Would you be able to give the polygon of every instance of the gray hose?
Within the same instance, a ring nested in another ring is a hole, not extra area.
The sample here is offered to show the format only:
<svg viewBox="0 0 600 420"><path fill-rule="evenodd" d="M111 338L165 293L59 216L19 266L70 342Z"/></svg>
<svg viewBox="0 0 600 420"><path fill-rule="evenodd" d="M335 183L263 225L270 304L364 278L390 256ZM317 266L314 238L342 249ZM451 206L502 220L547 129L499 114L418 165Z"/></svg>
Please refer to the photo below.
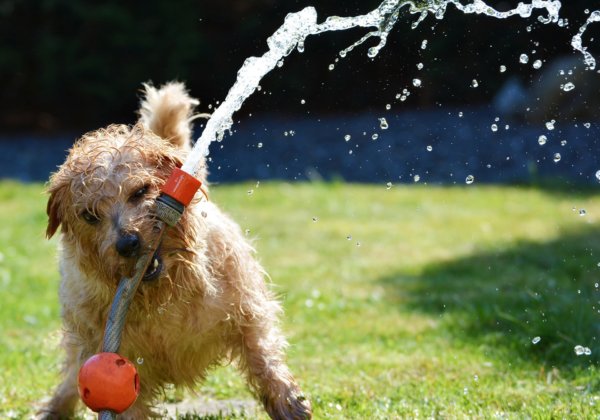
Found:
<svg viewBox="0 0 600 420"><path fill-rule="evenodd" d="M130 304L136 292L141 280L153 258L154 254L160 243L165 230L165 224L161 220L158 225L159 231L156 236L136 262L135 272L132 277L124 277L120 281L110 309L105 329L102 351L107 352L117 353L120 346L125 321ZM116 419L116 414L108 410L102 410L98 416L98 420L112 420Z"/></svg>

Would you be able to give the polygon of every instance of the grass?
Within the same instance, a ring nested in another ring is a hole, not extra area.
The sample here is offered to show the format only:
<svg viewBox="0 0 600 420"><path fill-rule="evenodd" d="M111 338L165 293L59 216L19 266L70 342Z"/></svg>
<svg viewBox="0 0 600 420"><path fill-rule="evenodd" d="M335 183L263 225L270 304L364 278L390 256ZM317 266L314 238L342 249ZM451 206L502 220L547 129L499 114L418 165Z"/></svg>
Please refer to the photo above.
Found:
<svg viewBox="0 0 600 420"><path fill-rule="evenodd" d="M518 187L469 186L459 187L405 186L389 189L378 185L260 183L212 187L212 198L224 207L256 241L259 257L273 278L273 288L281 295L286 311L284 327L290 339L289 364L310 398L317 418L474 417L597 418L600 411L600 244L600 197L591 191L567 191ZM29 417L34 403L48 394L58 380L60 353L57 347L60 326L57 299L58 277L55 258L55 241L44 241L45 203L41 185L0 184L0 292L0 417ZM242 380L231 366L216 370L200 388L202 394L215 398L250 398ZM575 356L575 344L591 348L591 356Z"/></svg>

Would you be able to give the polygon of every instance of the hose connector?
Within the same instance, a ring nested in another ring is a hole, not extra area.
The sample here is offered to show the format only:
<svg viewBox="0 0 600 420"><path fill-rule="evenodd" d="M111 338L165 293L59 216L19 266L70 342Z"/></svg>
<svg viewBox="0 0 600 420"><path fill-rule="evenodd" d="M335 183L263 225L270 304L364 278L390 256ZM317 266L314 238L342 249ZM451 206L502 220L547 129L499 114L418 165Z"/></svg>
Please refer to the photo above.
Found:
<svg viewBox="0 0 600 420"><path fill-rule="evenodd" d="M175 226L179 221L186 207L190 204L196 193L201 188L202 182L181 169L176 167L171 174L162 188L160 196L156 200L156 214L160 219L170 226Z"/></svg>

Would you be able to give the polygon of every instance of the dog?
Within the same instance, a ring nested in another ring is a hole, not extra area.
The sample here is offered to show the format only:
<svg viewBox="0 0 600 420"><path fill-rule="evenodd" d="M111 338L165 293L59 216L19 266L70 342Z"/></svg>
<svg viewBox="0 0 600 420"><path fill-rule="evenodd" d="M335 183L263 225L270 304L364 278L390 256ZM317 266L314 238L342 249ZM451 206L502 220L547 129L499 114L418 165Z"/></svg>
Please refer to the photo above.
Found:
<svg viewBox="0 0 600 420"><path fill-rule="evenodd" d="M212 202L197 194L177 226L167 230L132 302L124 328L120 354L132 360L143 358L144 362L137 366L141 382L141 390L136 402L119 418L138 419L156 416L153 407L166 385L193 387L205 378L208 369L222 362L236 361L249 386L272 419L312 418L311 405L302 392L285 362L286 341L278 325L283 308L265 283L266 273L254 257L255 252L238 225ZM79 399L77 385L78 370L87 359L100 351L107 315L120 278L132 275L137 258L156 233L157 218L154 212L154 202L173 168L180 167L191 147L193 111L198 101L190 97L183 84L171 82L158 89L145 84L139 120L134 126L114 125L83 135L70 150L65 162L51 177L47 188L49 195L47 237L51 237L61 228L59 263L61 278L59 294L64 332L62 344L66 352L63 380L41 412L43 418L67 418L73 416ZM206 185L206 162L197 177Z"/></svg>

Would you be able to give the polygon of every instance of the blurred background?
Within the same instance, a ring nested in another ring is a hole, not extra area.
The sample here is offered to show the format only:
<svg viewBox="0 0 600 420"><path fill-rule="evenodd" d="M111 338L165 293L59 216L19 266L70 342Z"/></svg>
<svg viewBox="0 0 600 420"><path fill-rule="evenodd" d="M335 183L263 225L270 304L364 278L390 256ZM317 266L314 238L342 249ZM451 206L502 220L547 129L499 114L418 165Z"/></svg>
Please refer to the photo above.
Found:
<svg viewBox="0 0 600 420"><path fill-rule="evenodd" d="M263 81L262 90L249 99L237 115L234 134L212 148L212 182L264 179L339 179L368 182L397 182L462 183L469 174L482 182L532 183L548 180L580 184L596 182L598 129L600 76L594 71L585 71L582 56L571 49L570 40L587 17L588 0L565 1L560 14L569 21L569 26L543 25L534 17L502 20L459 13L451 5L443 21L430 16L415 29L410 26L416 18L405 10L381 53L374 60L366 56L367 47L377 42L374 38L342 59L337 54L365 34L364 30L329 33L307 39L305 53L294 52ZM245 58L266 52L266 39L281 25L286 14L310 5L316 6L321 20L330 15L359 15L374 9L380 1L224 0L219 2L181 1L176 5L164 1L1 0L0 5L0 153L0 177L42 181L63 161L65 152L81 133L112 123L134 123L142 82L183 81L201 102L199 111L210 112L225 96ZM593 39L599 28L591 26L583 39L594 54ZM500 11L516 6L517 1L488 1ZM560 88L570 81L576 88L566 93ZM385 118L389 128L383 129L379 118ZM521 54L527 54L527 63L520 62ZM554 130L545 124L555 119Z"/></svg>

